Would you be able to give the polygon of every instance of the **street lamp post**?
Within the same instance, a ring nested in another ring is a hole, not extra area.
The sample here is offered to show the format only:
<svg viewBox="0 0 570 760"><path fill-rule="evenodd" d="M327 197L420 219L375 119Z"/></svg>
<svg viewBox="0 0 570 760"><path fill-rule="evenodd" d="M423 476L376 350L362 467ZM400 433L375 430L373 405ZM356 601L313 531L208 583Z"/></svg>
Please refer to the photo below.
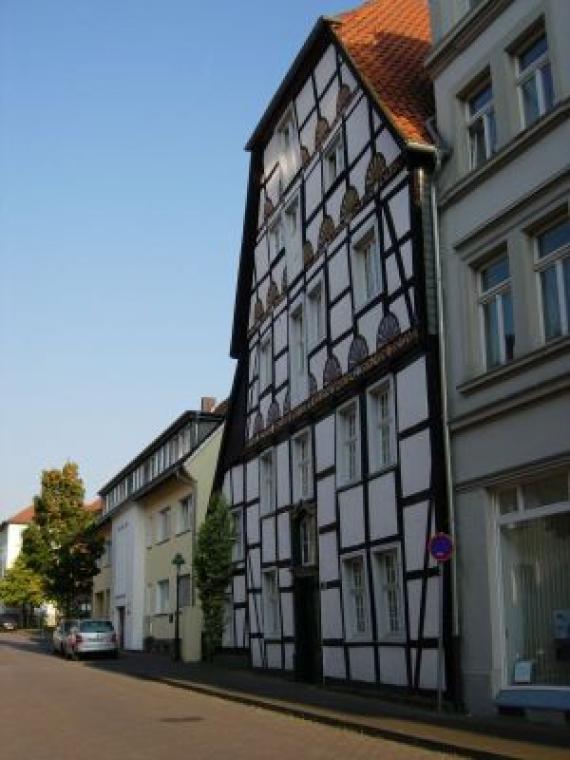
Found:
<svg viewBox="0 0 570 760"><path fill-rule="evenodd" d="M174 661L180 661L180 640L179 617L180 610L179 587L180 573L181 567L186 563L184 558L179 552L173 558L172 563L176 568L176 602L175 625L174 650Z"/></svg>

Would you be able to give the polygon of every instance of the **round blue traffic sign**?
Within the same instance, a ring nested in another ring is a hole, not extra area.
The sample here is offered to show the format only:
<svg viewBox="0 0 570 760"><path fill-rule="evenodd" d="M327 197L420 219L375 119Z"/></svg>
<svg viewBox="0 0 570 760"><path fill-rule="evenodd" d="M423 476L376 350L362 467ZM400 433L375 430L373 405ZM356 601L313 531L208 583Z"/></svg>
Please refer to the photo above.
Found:
<svg viewBox="0 0 570 760"><path fill-rule="evenodd" d="M450 559L453 549L453 540L447 533L440 532L433 535L430 540L428 548L431 555L437 562L444 562Z"/></svg>

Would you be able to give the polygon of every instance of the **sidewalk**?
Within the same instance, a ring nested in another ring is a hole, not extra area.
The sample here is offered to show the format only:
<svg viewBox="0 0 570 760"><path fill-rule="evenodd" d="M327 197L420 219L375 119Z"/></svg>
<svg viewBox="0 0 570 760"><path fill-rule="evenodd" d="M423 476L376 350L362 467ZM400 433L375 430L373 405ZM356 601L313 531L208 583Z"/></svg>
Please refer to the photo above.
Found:
<svg viewBox="0 0 570 760"><path fill-rule="evenodd" d="M253 671L200 663L194 664L174 663L166 656L128 652L116 661L89 661L87 665L134 677L157 681L179 688L190 690L343 728L402 742L411 745L472 758L519 758L527 760L570 760L570 726L534 724L514 718L479 719L453 714L438 715L434 712L406 704L383 701L372 696L362 696Z"/></svg>

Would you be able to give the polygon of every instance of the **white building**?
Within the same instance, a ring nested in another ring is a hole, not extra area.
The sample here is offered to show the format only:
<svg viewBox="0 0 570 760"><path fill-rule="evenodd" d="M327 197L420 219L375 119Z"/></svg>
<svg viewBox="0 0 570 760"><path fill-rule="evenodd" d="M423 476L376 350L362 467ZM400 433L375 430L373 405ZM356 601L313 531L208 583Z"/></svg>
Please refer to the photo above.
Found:
<svg viewBox="0 0 570 760"><path fill-rule="evenodd" d="M238 361L217 481L231 505L237 534L234 572L224 646L248 652L253 666L294 671L298 677L367 684L411 691L436 688L437 571L425 548L430 534L447 527L441 430L430 197L434 150L424 124L431 113L430 85L422 65L431 45L427 2L377 0L336 18L320 18L250 138L251 168L238 279L231 352Z"/></svg>

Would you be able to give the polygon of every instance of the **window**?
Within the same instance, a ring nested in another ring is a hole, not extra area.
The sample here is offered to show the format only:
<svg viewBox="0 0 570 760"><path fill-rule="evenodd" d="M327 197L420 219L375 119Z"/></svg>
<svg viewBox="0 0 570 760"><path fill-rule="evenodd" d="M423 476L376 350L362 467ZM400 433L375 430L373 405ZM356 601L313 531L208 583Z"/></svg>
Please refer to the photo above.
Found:
<svg viewBox="0 0 570 760"><path fill-rule="evenodd" d="M402 591L402 574L401 561L398 547L393 546L374 553L374 564L376 595L376 603L378 623L378 633L380 638L401 639L404 635Z"/></svg>
<svg viewBox="0 0 570 760"><path fill-rule="evenodd" d="M321 278L314 284L309 286L307 297L307 301L308 339L309 343L312 347L316 345L325 337L325 304L323 288L323 279Z"/></svg>
<svg viewBox="0 0 570 760"><path fill-rule="evenodd" d="M270 257L272 261L282 250L285 244L283 227L283 223L280 216L270 229L269 235L270 251Z"/></svg>
<svg viewBox="0 0 570 760"><path fill-rule="evenodd" d="M570 611L568 601L570 597L570 580L568 552L568 537L570 533L570 506L569 471L559 471L538 479L526 481L499 490L495 493L497 509L497 538L500 556L502 619L505 657L504 676L506 684L519 684L570 686Z"/></svg>
<svg viewBox="0 0 570 760"><path fill-rule="evenodd" d="M278 128L280 142L281 154L281 159L280 163L282 182L281 192L293 178L299 166L299 156L297 131L292 110L289 110Z"/></svg>
<svg viewBox="0 0 570 760"><path fill-rule="evenodd" d="M353 255L355 282L355 298L359 306L363 306L380 293L382 289L381 258L376 229L372 228L354 245Z"/></svg>
<svg viewBox="0 0 570 760"><path fill-rule="evenodd" d="M535 267L538 275L544 337L547 341L570 332L570 219L564 219L537 236L535 247Z"/></svg>
<svg viewBox="0 0 570 760"><path fill-rule="evenodd" d="M273 377L273 368L272 345L271 335L267 334L261 341L259 359L260 390L262 391L272 383Z"/></svg>
<svg viewBox="0 0 570 760"><path fill-rule="evenodd" d="M360 463L360 430L358 410L358 403L353 401L341 409L338 414L337 425L337 480L339 485L349 484L359 479L361 470Z"/></svg>
<svg viewBox="0 0 570 760"><path fill-rule="evenodd" d="M331 143L324 153L324 165L325 183L326 189L330 187L340 175L344 168L344 151L342 138L340 133Z"/></svg>
<svg viewBox="0 0 570 760"><path fill-rule="evenodd" d="M553 83L546 36L543 31L520 49L516 57L516 65L517 83L523 128L531 125L552 108L554 101Z"/></svg>
<svg viewBox="0 0 570 760"><path fill-rule="evenodd" d="M286 207L284 217L285 215L286 257L289 282L292 282L295 276L301 271L302 265L302 256L301 233L299 197L295 197L295 199Z"/></svg>
<svg viewBox="0 0 570 760"><path fill-rule="evenodd" d="M157 517L157 531L156 542L159 543L165 541L170 538L171 533L170 516L170 507L168 507L158 512Z"/></svg>
<svg viewBox="0 0 570 760"><path fill-rule="evenodd" d="M342 572L345 602L345 623L348 637L352 639L364 638L369 635L369 619L365 578L365 567L363 555L357 555L342 560Z"/></svg>
<svg viewBox="0 0 570 760"><path fill-rule="evenodd" d="M479 166L492 156L496 149L496 126L492 86L488 78L478 91L468 99L466 104L467 114L467 124L469 144L469 158L470 168L473 169Z"/></svg>
<svg viewBox="0 0 570 760"><path fill-rule="evenodd" d="M299 527L300 555L300 562L302 566L311 566L316 564L316 520L314 514L307 514L300 520Z"/></svg>
<svg viewBox="0 0 570 760"><path fill-rule="evenodd" d="M109 539L104 542L104 551L102 559L103 559L102 564L104 566L112 566L112 541Z"/></svg>
<svg viewBox="0 0 570 760"><path fill-rule="evenodd" d="M305 398L307 393L307 367L306 344L304 313L303 303L300 303L291 314L290 329L290 361L291 383L291 404L297 404Z"/></svg>
<svg viewBox="0 0 570 760"><path fill-rule="evenodd" d="M177 533L182 533L191 530L193 526L193 521L194 517L193 513L194 505L194 499L192 493L179 502L178 513L178 518Z"/></svg>
<svg viewBox="0 0 570 760"><path fill-rule="evenodd" d="M243 549L243 519L241 510L232 512L232 519L233 535L234 539L232 549L232 557L233 561L238 561L242 559L244 554Z"/></svg>
<svg viewBox="0 0 570 760"><path fill-rule="evenodd" d="M304 432L294 438L292 442L293 448L293 497L295 502L309 498L312 494L312 470L311 441L309 432Z"/></svg>
<svg viewBox="0 0 570 760"><path fill-rule="evenodd" d="M156 601L155 614L165 614L169 612L170 606L170 601L169 597L170 593L169 588L169 579L157 581L155 601Z"/></svg>
<svg viewBox="0 0 570 760"><path fill-rule="evenodd" d="M393 384L391 380L385 380L371 389L368 394L368 428L370 460L370 471L373 472L388 467L394 463L396 458L395 426L394 413Z"/></svg>
<svg viewBox="0 0 570 760"><path fill-rule="evenodd" d="M280 631L279 594L277 570L273 569L263 573L263 583L262 587L263 599L264 634L266 637L279 636Z"/></svg>
<svg viewBox="0 0 570 760"><path fill-rule="evenodd" d="M488 265L480 271L480 296L479 300L485 348L486 365L488 369L505 363L513 359L515 340L512 299L510 280L509 264L507 255L503 255Z"/></svg>
<svg viewBox="0 0 570 760"><path fill-rule="evenodd" d="M261 455L259 460L260 472L260 509L262 514L273 511L275 507L275 492L276 488L275 477L275 471L274 452L270 450Z"/></svg>
<svg viewBox="0 0 570 760"><path fill-rule="evenodd" d="M192 597L191 578L190 574L180 575L178 582L179 602L180 607L191 606L192 602Z"/></svg>

